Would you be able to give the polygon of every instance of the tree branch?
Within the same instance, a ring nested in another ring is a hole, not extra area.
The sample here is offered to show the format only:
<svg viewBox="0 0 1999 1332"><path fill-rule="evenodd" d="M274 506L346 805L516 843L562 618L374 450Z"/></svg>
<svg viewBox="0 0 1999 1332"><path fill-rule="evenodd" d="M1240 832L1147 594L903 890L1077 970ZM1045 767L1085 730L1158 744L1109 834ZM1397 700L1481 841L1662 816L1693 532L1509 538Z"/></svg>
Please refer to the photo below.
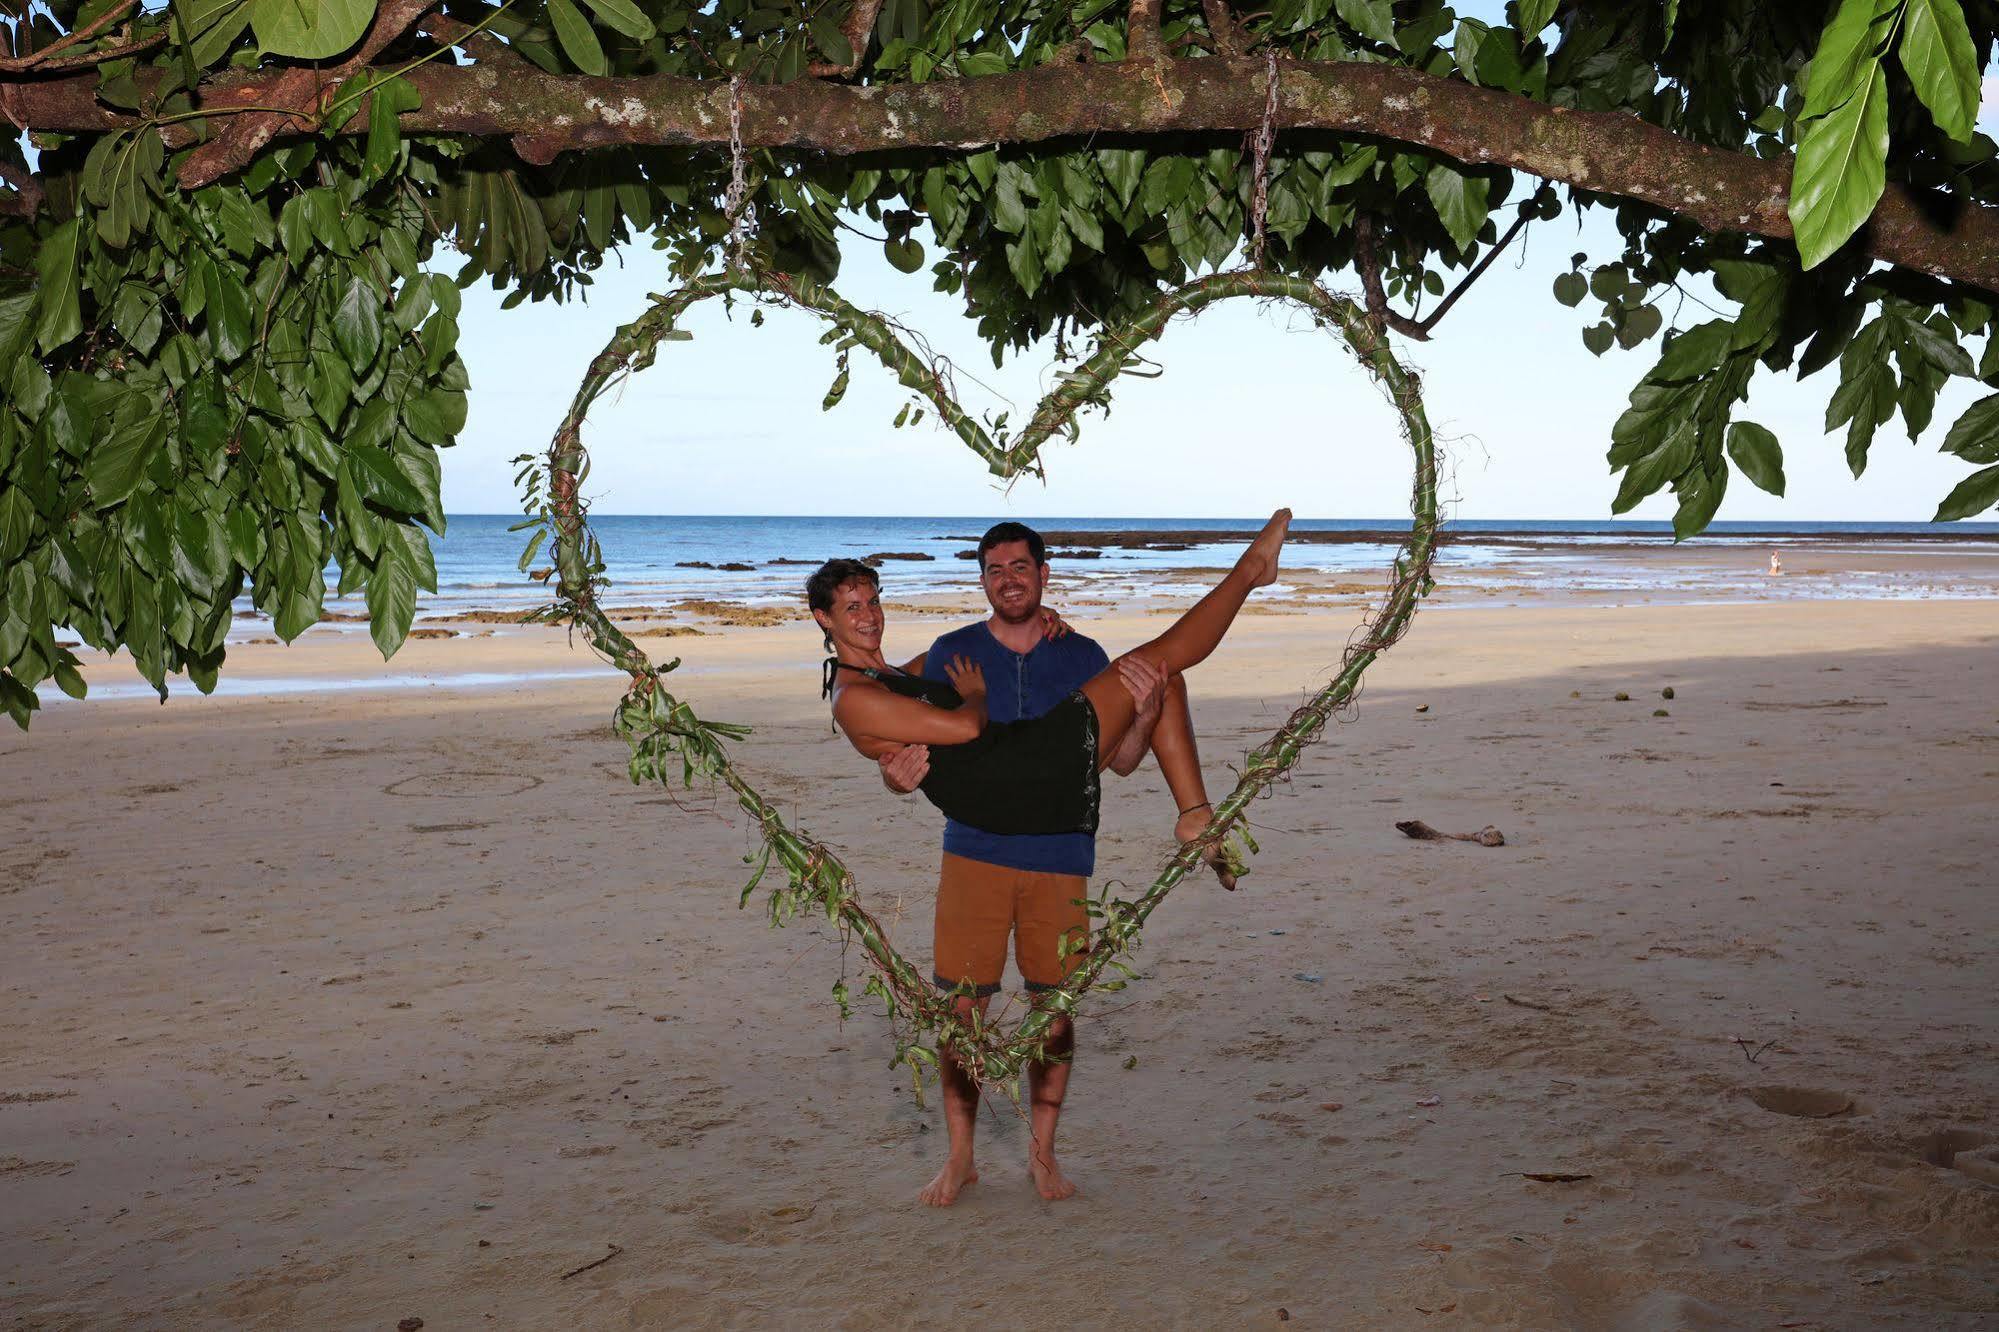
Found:
<svg viewBox="0 0 1999 1332"><path fill-rule="evenodd" d="M1163 0L1130 0L1128 23L1126 38L1126 59L1153 62L1161 61L1167 58L1161 32L1161 20Z"/></svg>
<svg viewBox="0 0 1999 1332"><path fill-rule="evenodd" d="M1214 53L1228 58L1242 55L1242 45L1237 27L1229 10L1227 0L1202 0L1202 9L1212 38Z"/></svg>
<svg viewBox="0 0 1999 1332"><path fill-rule="evenodd" d="M81 60L53 61L53 57L70 48L93 39L132 13L138 6L140 0L125 0L125 3L115 5L90 23L58 38L45 47L18 56L8 55L0 58L0 73L17 73L40 69L54 69L65 68L77 63L90 63L113 58L124 51L84 55ZM27 30L27 24L23 19L22 30Z"/></svg>
<svg viewBox="0 0 1999 1332"><path fill-rule="evenodd" d="M813 77L836 77L852 75L859 69L870 41L883 0L855 0L841 31L848 43L851 55L850 61L843 65L829 62L817 62L808 67L807 74Z"/></svg>
<svg viewBox="0 0 1999 1332"><path fill-rule="evenodd" d="M1522 231L1530 219L1530 214L1521 211L1509 228L1457 285L1448 293L1431 313L1420 321L1421 336L1426 340L1429 332L1448 312L1460 298L1483 274L1517 235Z"/></svg>
<svg viewBox="0 0 1999 1332"><path fill-rule="evenodd" d="M1379 63L1282 61L1278 129L1370 137L1422 147L1464 164L1506 166L1589 192L1639 201L1714 232L1791 238L1787 206L1791 158L1764 159L1691 142L1628 114L1555 108L1502 92ZM837 156L918 147L955 151L998 143L1035 143L1105 134L1141 136L1248 130L1262 123L1264 62L1220 57L1185 61L1060 63L994 76L860 87L814 80L744 88L743 139L748 147L808 149ZM565 151L620 145L721 146L728 137L727 82L665 75L603 79L432 63L408 73L424 103L401 118L404 132L496 137L532 134ZM1999 209L1891 184L1857 242L1872 258L1999 293ZM75 132L131 128L145 121L95 101L93 76L76 74L17 84L13 105L29 128ZM210 107L256 103L283 74L214 79L204 93ZM192 140L188 126L166 126L170 147ZM344 129L364 133L367 119L359 110Z"/></svg>
<svg viewBox="0 0 1999 1332"><path fill-rule="evenodd" d="M39 181L24 167L0 160L0 177L15 188L12 194L0 194L0 214L30 218L35 216L44 200L44 191Z"/></svg>
<svg viewBox="0 0 1999 1332"><path fill-rule="evenodd" d="M365 69L380 52L415 23L418 17L439 0L384 0L353 54L329 73L313 68L289 68L266 81L248 100L262 106L296 108L295 113L253 111L227 121L214 140L196 149L181 165L177 178L182 188L200 188L245 165L283 130L308 131L316 126L333 93L351 76ZM365 107L359 117L365 120Z"/></svg>
<svg viewBox="0 0 1999 1332"><path fill-rule="evenodd" d="M1426 326L1389 307L1382 281L1371 216L1361 212L1354 219L1356 241L1355 252L1355 265L1362 282L1366 308L1370 319L1378 330L1393 329L1417 340L1428 340L1428 330Z"/></svg>

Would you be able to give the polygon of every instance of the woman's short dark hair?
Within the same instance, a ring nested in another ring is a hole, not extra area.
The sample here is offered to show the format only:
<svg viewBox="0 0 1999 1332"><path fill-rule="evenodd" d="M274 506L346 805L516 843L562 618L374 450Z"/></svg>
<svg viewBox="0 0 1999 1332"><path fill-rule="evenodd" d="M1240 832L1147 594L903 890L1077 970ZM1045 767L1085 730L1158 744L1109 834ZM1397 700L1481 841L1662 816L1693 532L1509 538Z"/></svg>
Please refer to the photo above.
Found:
<svg viewBox="0 0 1999 1332"><path fill-rule="evenodd" d="M1023 540L1028 546L1032 559L1037 566L1047 565L1045 541L1037 531L1019 522L1004 521L989 528L978 545L977 554L981 572L983 572L986 555L997 545Z"/></svg>
<svg viewBox="0 0 1999 1332"><path fill-rule="evenodd" d="M837 558L824 562L806 581L806 592L809 610L831 611L837 590L855 580L864 580L878 591L880 586L877 571L859 559Z"/></svg>

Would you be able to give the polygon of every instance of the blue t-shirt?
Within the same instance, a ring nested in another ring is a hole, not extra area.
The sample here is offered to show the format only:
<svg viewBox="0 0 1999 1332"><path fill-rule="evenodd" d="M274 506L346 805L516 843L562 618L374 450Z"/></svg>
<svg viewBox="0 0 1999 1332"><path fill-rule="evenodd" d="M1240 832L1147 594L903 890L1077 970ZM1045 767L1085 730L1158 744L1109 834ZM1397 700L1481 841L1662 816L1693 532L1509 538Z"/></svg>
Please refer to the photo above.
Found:
<svg viewBox="0 0 1999 1332"><path fill-rule="evenodd" d="M1043 639L1026 654L1017 654L996 639L985 621L944 634L931 645L923 672L927 679L949 682L943 666L954 657L963 657L981 666L988 686L987 709L990 721L1001 722L1040 717L1109 665L1105 651L1093 640L1075 632L1058 639ZM1088 876L1094 871L1094 834L1084 833L997 835L947 819L943 842L945 853L1012 869Z"/></svg>

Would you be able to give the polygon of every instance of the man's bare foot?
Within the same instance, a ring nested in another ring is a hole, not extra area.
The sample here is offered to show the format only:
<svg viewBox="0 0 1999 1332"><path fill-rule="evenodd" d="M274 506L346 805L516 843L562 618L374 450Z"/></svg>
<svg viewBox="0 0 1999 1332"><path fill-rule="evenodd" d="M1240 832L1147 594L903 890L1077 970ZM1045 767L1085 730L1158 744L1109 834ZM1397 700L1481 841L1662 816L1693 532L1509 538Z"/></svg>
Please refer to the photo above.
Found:
<svg viewBox="0 0 1999 1332"><path fill-rule="evenodd" d="M1288 526L1292 519L1292 511L1286 507L1275 512L1252 542L1241 558L1241 564L1252 573L1252 587L1262 587L1273 583L1277 578L1279 553L1288 533Z"/></svg>
<svg viewBox="0 0 1999 1332"><path fill-rule="evenodd" d="M1028 1162L1031 1178L1040 1197L1049 1201L1057 1201L1069 1198L1077 1193L1077 1186L1065 1177L1053 1156L1031 1153Z"/></svg>
<svg viewBox="0 0 1999 1332"><path fill-rule="evenodd" d="M976 1182L978 1175L971 1159L960 1160L952 1156L919 1195L920 1201L929 1205L941 1207L952 1205L964 1188Z"/></svg>
<svg viewBox="0 0 1999 1332"><path fill-rule="evenodd" d="M1204 831L1212 817L1212 806L1204 803L1182 813L1176 821L1175 832L1176 840L1183 845L1197 837ZM1237 876L1230 862L1225 843L1218 843L1202 849L1202 858L1215 874L1218 880L1226 890L1233 891L1237 885Z"/></svg>

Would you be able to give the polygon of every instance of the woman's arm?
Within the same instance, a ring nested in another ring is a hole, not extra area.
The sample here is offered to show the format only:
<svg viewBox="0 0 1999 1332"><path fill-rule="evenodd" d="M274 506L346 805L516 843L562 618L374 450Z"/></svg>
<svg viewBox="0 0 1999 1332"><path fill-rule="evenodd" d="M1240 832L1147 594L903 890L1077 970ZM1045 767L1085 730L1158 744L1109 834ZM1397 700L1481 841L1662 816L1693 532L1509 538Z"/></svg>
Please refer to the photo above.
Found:
<svg viewBox="0 0 1999 1332"><path fill-rule="evenodd" d="M927 659L927 652L919 654L900 667L903 673L910 675L923 675Z"/></svg>
<svg viewBox="0 0 1999 1332"><path fill-rule="evenodd" d="M949 745L976 739L985 726L986 714L983 690L970 697L957 709L942 709L916 699L900 697L883 688L848 686L840 691L833 708L835 721L857 746L864 740L897 744Z"/></svg>

